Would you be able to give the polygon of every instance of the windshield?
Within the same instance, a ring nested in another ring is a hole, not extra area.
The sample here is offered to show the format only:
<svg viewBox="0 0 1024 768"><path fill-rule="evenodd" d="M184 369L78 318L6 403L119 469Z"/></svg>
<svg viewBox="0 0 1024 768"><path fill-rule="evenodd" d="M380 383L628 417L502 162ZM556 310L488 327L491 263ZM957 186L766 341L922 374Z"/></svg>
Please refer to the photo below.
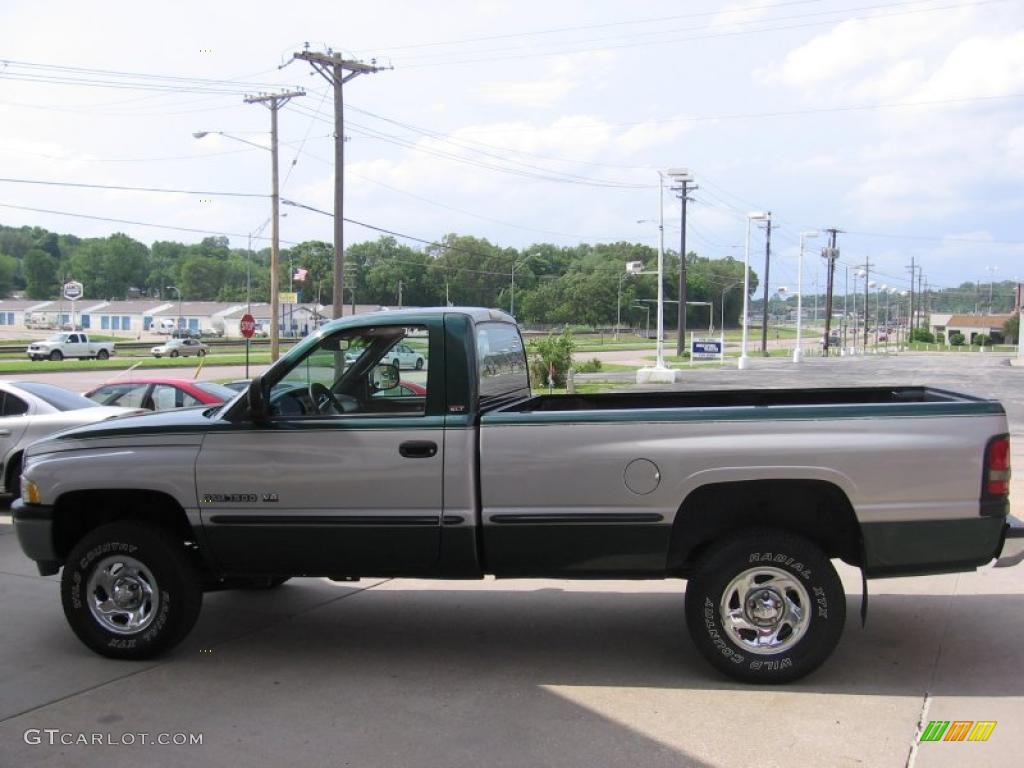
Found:
<svg viewBox="0 0 1024 768"><path fill-rule="evenodd" d="M39 398L60 411L76 410L96 406L96 402L81 395L50 384L33 382L17 382L14 386Z"/></svg>

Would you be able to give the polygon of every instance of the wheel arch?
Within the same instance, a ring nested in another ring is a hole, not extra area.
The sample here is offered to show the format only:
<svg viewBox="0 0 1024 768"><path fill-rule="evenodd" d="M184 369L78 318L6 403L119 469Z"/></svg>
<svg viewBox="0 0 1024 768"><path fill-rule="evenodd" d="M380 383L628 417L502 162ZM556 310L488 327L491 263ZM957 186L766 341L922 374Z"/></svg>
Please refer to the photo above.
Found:
<svg viewBox="0 0 1024 768"><path fill-rule="evenodd" d="M150 523L165 530L194 549L198 546L198 531L194 529L184 508L171 495L159 491L132 489L92 489L66 492L55 501L53 516L53 541L55 550L62 562L80 539L99 526L116 521L131 520Z"/></svg>
<svg viewBox="0 0 1024 768"><path fill-rule="evenodd" d="M706 548L728 534L752 527L769 527L804 536L819 546L830 557L837 557L850 564L860 566L863 561L863 540L859 522L846 492L835 483L816 479L762 479L706 484L694 489L687 495L676 514L671 533L668 560L668 573L686 576Z"/></svg>

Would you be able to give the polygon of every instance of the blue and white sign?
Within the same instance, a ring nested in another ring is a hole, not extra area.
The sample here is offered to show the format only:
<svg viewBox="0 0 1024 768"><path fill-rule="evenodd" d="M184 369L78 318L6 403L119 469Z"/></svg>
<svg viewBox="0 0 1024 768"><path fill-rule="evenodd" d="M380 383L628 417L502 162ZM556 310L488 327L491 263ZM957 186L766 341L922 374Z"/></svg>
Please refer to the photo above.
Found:
<svg viewBox="0 0 1024 768"><path fill-rule="evenodd" d="M691 360L707 360L720 358L722 356L724 343L721 339L697 338L691 338Z"/></svg>

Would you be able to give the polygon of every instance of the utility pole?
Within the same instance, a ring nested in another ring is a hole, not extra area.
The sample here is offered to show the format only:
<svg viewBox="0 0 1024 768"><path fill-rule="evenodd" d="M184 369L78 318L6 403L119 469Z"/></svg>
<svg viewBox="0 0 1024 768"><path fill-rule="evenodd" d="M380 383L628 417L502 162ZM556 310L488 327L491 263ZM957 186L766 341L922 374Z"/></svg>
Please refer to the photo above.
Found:
<svg viewBox="0 0 1024 768"><path fill-rule="evenodd" d="M679 187L673 187L671 191L680 192L677 196L681 201L681 225L679 285L678 294L679 298L677 328L677 344L676 355L682 357L686 348L687 320L686 316L687 294L686 228L688 193L700 188L687 178L682 178Z"/></svg>
<svg viewBox="0 0 1024 768"><path fill-rule="evenodd" d="M914 279L916 266L915 265L915 258L911 256L911 263L908 269L911 276L910 287L909 310L909 314L911 333L911 339L912 341L913 331L916 328L914 320L915 314L915 300Z"/></svg>
<svg viewBox="0 0 1024 768"><path fill-rule="evenodd" d="M275 94L264 94L244 98L245 104L260 103L269 108L271 116L272 195L270 288L271 318L270 340L271 344L271 362L277 361L280 350L279 316L280 312L279 301L279 210L280 206L279 193L278 148L278 112L281 107L293 98L305 95L305 91L298 90Z"/></svg>
<svg viewBox="0 0 1024 768"><path fill-rule="evenodd" d="M763 309L763 315L762 338L761 351L763 356L767 356L768 313L769 297L769 278L770 256L770 245L772 226L771 212L768 210L766 221L766 240L765 263L765 273L763 299L764 304Z"/></svg>
<svg viewBox="0 0 1024 768"><path fill-rule="evenodd" d="M829 353L830 332L832 313L834 280L835 264L840 252L837 247L837 234L842 231L835 228L829 228L824 231L829 232L829 246L822 249L822 257L827 260L826 312L823 346L823 354L828 357Z"/></svg>
<svg viewBox="0 0 1024 768"><path fill-rule="evenodd" d="M864 274L864 310L865 318L864 323L863 346L865 354L867 347L869 322L869 297L870 275L870 269L871 265L870 260L866 258L863 266Z"/></svg>
<svg viewBox="0 0 1024 768"><path fill-rule="evenodd" d="M334 95L335 129L334 133L335 151L334 216L334 248L332 312L335 319L343 317L344 299L343 295L344 281L344 243L343 236L344 214L344 118L343 84L362 74L374 73L394 67L378 67L374 58L369 64L356 60L343 59L342 54L329 50L325 53L309 52L307 43L306 50L293 54L293 58L306 61L333 86Z"/></svg>
<svg viewBox="0 0 1024 768"><path fill-rule="evenodd" d="M923 267L919 265L918 268L918 292L921 308L919 315L926 315L927 311L925 296L923 292Z"/></svg>
<svg viewBox="0 0 1024 768"><path fill-rule="evenodd" d="M398 295L397 293L398 301L398 308L401 309L403 305L403 300L402 293L403 287L401 278L398 281Z"/></svg>

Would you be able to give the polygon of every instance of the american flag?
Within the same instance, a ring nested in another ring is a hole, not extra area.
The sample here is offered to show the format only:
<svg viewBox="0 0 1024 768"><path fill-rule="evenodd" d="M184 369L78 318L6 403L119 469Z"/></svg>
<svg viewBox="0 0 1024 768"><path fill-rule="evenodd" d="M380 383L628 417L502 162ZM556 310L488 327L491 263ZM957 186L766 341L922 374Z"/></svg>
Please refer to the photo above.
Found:
<svg viewBox="0 0 1024 768"><path fill-rule="evenodd" d="M307 278L308 270L303 268L299 268L294 271L293 280L298 281L303 281Z"/></svg>

